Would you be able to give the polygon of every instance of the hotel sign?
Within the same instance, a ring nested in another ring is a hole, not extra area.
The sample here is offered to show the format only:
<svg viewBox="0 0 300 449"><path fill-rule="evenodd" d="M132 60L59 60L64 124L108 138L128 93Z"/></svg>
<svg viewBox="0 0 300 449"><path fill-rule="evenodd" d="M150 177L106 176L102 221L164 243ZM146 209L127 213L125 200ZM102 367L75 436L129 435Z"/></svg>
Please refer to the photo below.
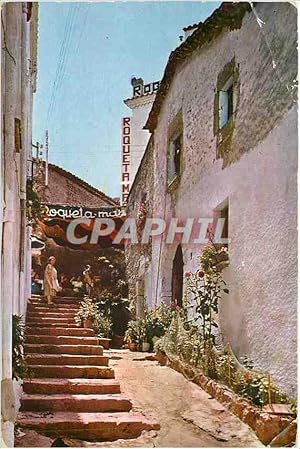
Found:
<svg viewBox="0 0 300 449"><path fill-rule="evenodd" d="M143 96L150 95L157 92L159 88L160 84L160 82L158 81L144 85L143 83L137 84L133 86L133 96L134 98Z"/></svg>
<svg viewBox="0 0 300 449"><path fill-rule="evenodd" d="M122 156L121 163L121 206L126 206L130 189L130 166L131 144L131 117L126 117L122 119L122 139L121 146L122 144L121 158Z"/></svg>

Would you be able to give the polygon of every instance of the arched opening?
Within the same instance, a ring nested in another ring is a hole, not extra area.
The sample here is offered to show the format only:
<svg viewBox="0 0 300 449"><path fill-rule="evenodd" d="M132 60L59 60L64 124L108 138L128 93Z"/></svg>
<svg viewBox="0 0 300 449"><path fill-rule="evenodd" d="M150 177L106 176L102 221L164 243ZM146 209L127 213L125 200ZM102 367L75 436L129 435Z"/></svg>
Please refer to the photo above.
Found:
<svg viewBox="0 0 300 449"><path fill-rule="evenodd" d="M181 307L182 306L183 286L183 258L181 245L178 245L173 261L172 274L172 301Z"/></svg>

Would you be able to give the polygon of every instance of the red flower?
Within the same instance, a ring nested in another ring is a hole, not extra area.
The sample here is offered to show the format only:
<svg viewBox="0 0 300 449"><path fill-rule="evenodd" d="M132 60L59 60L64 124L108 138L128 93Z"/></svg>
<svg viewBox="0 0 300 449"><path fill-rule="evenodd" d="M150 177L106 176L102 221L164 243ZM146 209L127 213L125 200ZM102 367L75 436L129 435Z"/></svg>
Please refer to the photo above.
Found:
<svg viewBox="0 0 300 449"><path fill-rule="evenodd" d="M198 277L203 278L205 274L204 271L199 271L198 273Z"/></svg>
<svg viewBox="0 0 300 449"><path fill-rule="evenodd" d="M243 378L247 381L251 380L250 379L250 377L249 373L245 372L243 375Z"/></svg>
<svg viewBox="0 0 300 449"><path fill-rule="evenodd" d="M185 278L189 278L191 276L191 272L185 272Z"/></svg>
<svg viewBox="0 0 300 449"><path fill-rule="evenodd" d="M176 310L176 311L180 310L180 308L177 304L176 300L174 301L172 301L170 305L170 306L172 310Z"/></svg>

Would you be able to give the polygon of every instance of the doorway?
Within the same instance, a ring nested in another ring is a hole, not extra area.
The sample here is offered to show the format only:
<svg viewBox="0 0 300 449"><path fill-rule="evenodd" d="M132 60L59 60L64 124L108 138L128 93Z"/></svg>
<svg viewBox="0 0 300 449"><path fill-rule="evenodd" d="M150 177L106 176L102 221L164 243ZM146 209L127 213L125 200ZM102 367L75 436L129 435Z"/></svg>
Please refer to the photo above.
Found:
<svg viewBox="0 0 300 449"><path fill-rule="evenodd" d="M176 303L178 306L182 307L183 285L183 257L181 245L178 245L173 261L172 274L172 302Z"/></svg>

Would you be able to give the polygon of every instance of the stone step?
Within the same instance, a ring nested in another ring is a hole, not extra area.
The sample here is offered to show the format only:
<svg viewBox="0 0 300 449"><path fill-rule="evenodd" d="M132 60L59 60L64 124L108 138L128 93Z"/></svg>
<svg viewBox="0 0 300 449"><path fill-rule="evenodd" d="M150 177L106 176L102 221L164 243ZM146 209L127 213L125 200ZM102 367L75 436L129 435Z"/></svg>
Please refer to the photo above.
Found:
<svg viewBox="0 0 300 449"><path fill-rule="evenodd" d="M69 301L64 301L54 300L52 305L47 303L48 302L36 300L32 300L27 304L30 305L44 307L49 307L53 308L58 307L64 307L64 308L68 307L75 308L79 308L82 300L78 301L73 301L67 300Z"/></svg>
<svg viewBox="0 0 300 449"><path fill-rule="evenodd" d="M89 412L93 413L100 412L129 412L132 408L132 404L130 400L122 395L98 394L56 394L52 395L30 394L23 394L21 401L21 411L29 411L72 412Z"/></svg>
<svg viewBox="0 0 300 449"><path fill-rule="evenodd" d="M34 353L49 354L76 354L81 355L79 354L86 355L103 355L103 350L102 346L98 345L84 345L80 344L74 345L68 345L34 344L24 344L24 350L26 354Z"/></svg>
<svg viewBox="0 0 300 449"><path fill-rule="evenodd" d="M83 299L83 297L73 296L54 296L54 299L59 299L69 301L69 300L78 301L82 301Z"/></svg>
<svg viewBox="0 0 300 449"><path fill-rule="evenodd" d="M33 314L31 315L48 316L52 316L48 314L52 314L55 313L55 314L59 313L62 318L66 313L75 317L75 316L79 309L67 309L63 307L58 307L54 309L52 309L44 307L37 306L35 307L31 306L27 308L27 316Z"/></svg>
<svg viewBox="0 0 300 449"><path fill-rule="evenodd" d="M40 307L34 308L33 309L32 307L27 309L27 315L32 315L30 314L36 315L38 312L38 314L42 314L42 316L48 315L50 313L59 313L62 318L66 312L68 314L72 314L72 315L74 318L79 309L64 309L66 308L61 309L57 308L54 312L54 309L49 309Z"/></svg>
<svg viewBox="0 0 300 449"><path fill-rule="evenodd" d="M66 301L70 301L79 302L83 300L83 298L74 296L54 296L53 299L55 300ZM46 300L44 296L42 295L31 295L31 299L30 300L42 301L45 302Z"/></svg>
<svg viewBox="0 0 300 449"><path fill-rule="evenodd" d="M33 322L27 323L28 326L32 328L36 327L39 328L43 327L50 328L55 328L63 326L65 328L72 328L77 327L77 324L75 323L67 324L47 323L43 323L37 321Z"/></svg>
<svg viewBox="0 0 300 449"><path fill-rule="evenodd" d="M142 431L159 430L159 425L146 420L142 414L132 413L85 413L59 412L46 415L42 413L26 412L20 412L17 419L18 424L22 427L41 432L44 434L56 436L63 436L93 441L114 441L118 439L123 439L136 438L141 435Z"/></svg>
<svg viewBox="0 0 300 449"><path fill-rule="evenodd" d="M120 383L113 379L79 379L81 378L67 379L43 378L41 379L24 379L23 384L23 389L25 393L30 394L101 394L120 394Z"/></svg>
<svg viewBox="0 0 300 449"><path fill-rule="evenodd" d="M52 378L50 377L59 378L73 378L106 379L110 379L114 378L114 370L109 367L98 366L72 365L28 365L29 372L31 377L36 378Z"/></svg>
<svg viewBox="0 0 300 449"><path fill-rule="evenodd" d="M26 335L38 335L71 336L82 336L93 337L95 334L93 329L74 327L75 328L53 327L44 327L40 328L36 327L26 327L25 332Z"/></svg>
<svg viewBox="0 0 300 449"><path fill-rule="evenodd" d="M59 354L26 354L26 360L27 364L32 365L64 365L73 366L77 365L84 366L108 366L109 361L109 357L101 355L81 355Z"/></svg>
<svg viewBox="0 0 300 449"><path fill-rule="evenodd" d="M66 345L77 345L75 344L82 345L99 345L99 339L95 337L90 337L68 336L64 336L42 335L25 335L25 344L43 344Z"/></svg>
<svg viewBox="0 0 300 449"><path fill-rule="evenodd" d="M72 324L76 325L74 318L61 318L53 317L55 318L41 317L26 317L26 325L31 325L29 324L33 322L35 323L37 322L43 324L52 324L59 325Z"/></svg>
<svg viewBox="0 0 300 449"><path fill-rule="evenodd" d="M42 312L33 310L35 311L27 311L27 319L30 318L35 318L39 319L40 317L45 318L74 318L75 314L76 313L70 312L64 312L64 313L48 311L42 311Z"/></svg>
<svg viewBox="0 0 300 449"><path fill-rule="evenodd" d="M83 298L78 298L78 299L70 297L54 297L53 302L56 304L71 304L80 305L80 304L83 300Z"/></svg>
<svg viewBox="0 0 300 449"><path fill-rule="evenodd" d="M32 302L27 304L27 310L37 310L41 311L46 310L53 311L53 312L57 310L60 311L78 311L78 310L80 306L79 304L74 305L70 304L50 304L39 302Z"/></svg>

